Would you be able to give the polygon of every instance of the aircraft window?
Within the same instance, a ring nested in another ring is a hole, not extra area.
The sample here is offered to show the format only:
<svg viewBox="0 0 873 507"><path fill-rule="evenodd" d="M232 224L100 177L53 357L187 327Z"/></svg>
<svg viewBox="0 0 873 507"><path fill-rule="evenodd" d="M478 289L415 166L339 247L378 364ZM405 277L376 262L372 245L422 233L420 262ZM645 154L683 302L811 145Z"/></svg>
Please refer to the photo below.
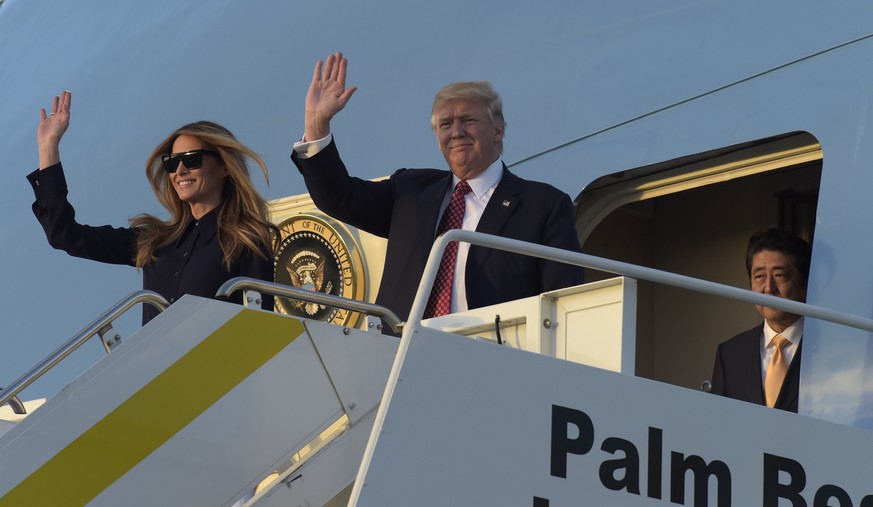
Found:
<svg viewBox="0 0 873 507"><path fill-rule="evenodd" d="M755 231L769 227L784 227L812 242L823 154L817 140L809 133L799 132L711 151L605 176L593 182L577 197L577 225L583 252L743 288L750 286L744 262L747 239ZM696 389L710 376L716 344L760 322L760 317L750 305L640 281L638 288L636 375ZM588 269L586 283L615 275Z"/></svg>

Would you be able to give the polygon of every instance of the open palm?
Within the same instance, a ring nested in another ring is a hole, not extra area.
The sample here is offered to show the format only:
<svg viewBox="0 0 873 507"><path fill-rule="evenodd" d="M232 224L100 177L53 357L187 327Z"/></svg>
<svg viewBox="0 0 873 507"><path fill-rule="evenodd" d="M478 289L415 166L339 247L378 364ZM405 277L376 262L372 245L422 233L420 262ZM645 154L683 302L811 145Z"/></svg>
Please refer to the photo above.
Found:
<svg viewBox="0 0 873 507"><path fill-rule="evenodd" d="M48 116L44 108L40 108L40 121L38 129L38 142L41 146L54 144L58 144L60 140L69 126L70 118L71 92L65 91L58 96L54 96L51 112Z"/></svg>
<svg viewBox="0 0 873 507"><path fill-rule="evenodd" d="M330 131L330 122L334 115L344 108L357 88L353 87L346 88L346 82L347 60L339 52L334 55L330 55L324 63L318 61L316 65L312 80L306 98L306 134L307 140L315 140L326 136Z"/></svg>

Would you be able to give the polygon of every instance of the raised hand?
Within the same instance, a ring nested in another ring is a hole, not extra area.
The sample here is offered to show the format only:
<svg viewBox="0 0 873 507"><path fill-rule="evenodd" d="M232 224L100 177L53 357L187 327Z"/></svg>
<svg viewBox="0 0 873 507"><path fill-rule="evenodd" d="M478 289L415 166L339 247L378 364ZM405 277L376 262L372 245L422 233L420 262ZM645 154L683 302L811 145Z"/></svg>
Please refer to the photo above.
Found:
<svg viewBox="0 0 873 507"><path fill-rule="evenodd" d="M40 121L37 134L39 147L40 169L44 169L60 162L59 147L60 140L68 128L70 120L71 91L63 91L60 95L54 97L51 112L47 116L45 108L40 108Z"/></svg>
<svg viewBox="0 0 873 507"><path fill-rule="evenodd" d="M346 88L347 59L343 58L340 51L334 55L330 55L324 64L320 60L316 64L312 80L306 97L305 126L305 141L311 141L326 137L330 132L330 121L339 111L343 109L357 88L353 87Z"/></svg>

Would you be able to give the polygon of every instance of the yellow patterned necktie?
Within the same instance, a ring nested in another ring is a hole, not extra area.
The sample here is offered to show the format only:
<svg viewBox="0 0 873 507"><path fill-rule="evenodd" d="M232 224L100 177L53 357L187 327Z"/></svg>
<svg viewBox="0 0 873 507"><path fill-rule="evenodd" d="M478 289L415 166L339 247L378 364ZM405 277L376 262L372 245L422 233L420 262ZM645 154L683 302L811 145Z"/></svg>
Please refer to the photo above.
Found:
<svg viewBox="0 0 873 507"><path fill-rule="evenodd" d="M783 348L790 343L783 335L776 335L772 341L774 343L775 349L768 365L765 380L765 398L767 407L774 407L787 372L788 365L785 357L783 353Z"/></svg>

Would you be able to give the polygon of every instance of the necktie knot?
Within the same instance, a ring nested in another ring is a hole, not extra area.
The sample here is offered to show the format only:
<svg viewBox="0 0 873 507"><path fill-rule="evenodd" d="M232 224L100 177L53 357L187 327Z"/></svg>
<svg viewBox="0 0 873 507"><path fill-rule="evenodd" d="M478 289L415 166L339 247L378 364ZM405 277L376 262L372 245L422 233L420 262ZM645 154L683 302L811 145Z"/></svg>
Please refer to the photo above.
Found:
<svg viewBox="0 0 873 507"><path fill-rule="evenodd" d="M790 343L789 340L782 335L778 334L774 336L771 342L777 350L781 350L788 344Z"/></svg>
<svg viewBox="0 0 873 507"><path fill-rule="evenodd" d="M465 212L465 195L472 190L466 180L461 180L456 185L452 193L450 201L441 218L436 232L438 236L451 229L457 229L462 228L463 220Z"/></svg>

